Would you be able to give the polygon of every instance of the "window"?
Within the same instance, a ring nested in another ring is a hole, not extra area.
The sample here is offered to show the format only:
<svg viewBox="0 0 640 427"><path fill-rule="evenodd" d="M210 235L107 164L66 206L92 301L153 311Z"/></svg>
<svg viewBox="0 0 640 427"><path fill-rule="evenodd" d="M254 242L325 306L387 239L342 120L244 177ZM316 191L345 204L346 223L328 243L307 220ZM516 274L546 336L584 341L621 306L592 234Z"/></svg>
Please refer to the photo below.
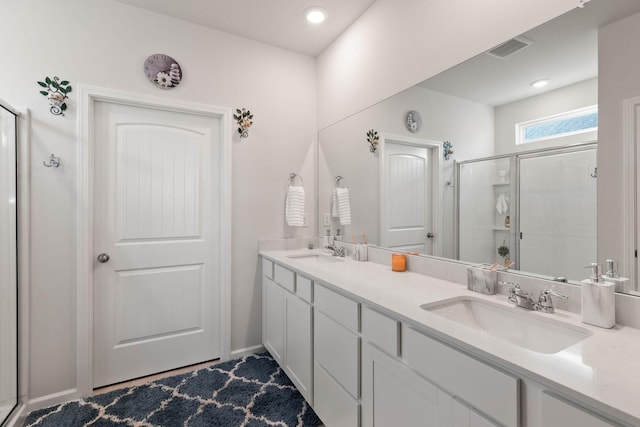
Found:
<svg viewBox="0 0 640 427"><path fill-rule="evenodd" d="M596 105L546 117L521 123L516 124L516 145L524 144L574 135L597 131L598 127L598 107Z"/></svg>

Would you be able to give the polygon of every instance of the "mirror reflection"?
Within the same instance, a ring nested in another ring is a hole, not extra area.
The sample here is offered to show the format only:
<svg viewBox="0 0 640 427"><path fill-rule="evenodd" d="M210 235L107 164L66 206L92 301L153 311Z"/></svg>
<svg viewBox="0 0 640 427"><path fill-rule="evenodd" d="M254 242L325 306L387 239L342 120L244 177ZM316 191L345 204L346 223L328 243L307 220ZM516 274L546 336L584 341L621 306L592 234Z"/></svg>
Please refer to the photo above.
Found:
<svg viewBox="0 0 640 427"><path fill-rule="evenodd" d="M584 266L596 259L596 220L598 67L598 28L640 11L638 2L593 0L583 8L578 8L447 71L319 131L319 235L341 233L347 241L367 242L401 251L411 251L469 262L506 265L524 272L574 280L585 278ZM350 203L350 223L343 223L331 210L337 175L346 178ZM375 153L370 152L366 135L372 128L381 136ZM450 142L453 153L445 160L442 146Z"/></svg>

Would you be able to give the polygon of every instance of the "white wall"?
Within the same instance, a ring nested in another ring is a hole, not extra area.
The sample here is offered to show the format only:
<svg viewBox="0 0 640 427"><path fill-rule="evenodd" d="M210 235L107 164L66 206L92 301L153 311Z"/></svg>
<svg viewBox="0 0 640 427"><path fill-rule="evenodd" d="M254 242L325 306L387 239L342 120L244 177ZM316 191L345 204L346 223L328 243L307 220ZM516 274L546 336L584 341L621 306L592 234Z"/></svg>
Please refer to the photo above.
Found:
<svg viewBox="0 0 640 427"><path fill-rule="evenodd" d="M640 53L637 42L640 37L640 13L602 27L599 32L599 124L598 177L598 262L603 263L607 258L621 261L625 258L624 247L625 230L624 225L624 182L629 178L623 175L623 120L622 108L624 99L640 96ZM621 275L627 274L621 269Z"/></svg>
<svg viewBox="0 0 640 427"><path fill-rule="evenodd" d="M570 10L578 5L578 0L521 0L517 1L499 0L479 1L457 0L378 0L318 58L319 122L321 128L335 122L399 92L545 22Z"/></svg>
<svg viewBox="0 0 640 427"><path fill-rule="evenodd" d="M256 117L248 139L233 138L232 261L232 351L261 344L261 299L257 268L257 241L262 237L312 235L315 208L313 155L316 137L316 61L312 58L144 11L110 0L91 1L73 0L3 1L0 17L0 38L3 42L0 76L0 96L16 107L28 107L32 112L30 176L32 210L30 331L29 398L34 399L76 387L76 327L76 284L77 170L77 92L71 92L66 117L55 117L48 112L48 102L39 92L37 80L56 75L71 82L74 89L81 83L226 107L248 107ZM307 204L311 223L309 229L291 230L284 225L284 194L287 177L293 171L303 174L308 191ZM166 53L180 62L184 72L184 80L178 88L168 91L160 90L147 81L143 71L143 60L152 53ZM42 162L50 152L60 156L63 164L59 169L43 168Z"/></svg>
<svg viewBox="0 0 640 427"><path fill-rule="evenodd" d="M370 154L366 136L367 131L372 128L384 133L438 141L450 141L453 145L454 153L450 161L443 161L442 182L453 181L453 159L462 160L493 155L494 125L494 108L417 86L406 90L353 116L320 131L319 138L319 202L320 212L330 212L330 196L335 184L334 178L337 174L346 177L350 188L352 224L347 228L347 235L366 233L370 243L379 244L378 213L379 154ZM443 190L443 251L445 257L453 257L453 189L446 186ZM414 109L421 114L423 125L417 133L410 133L406 128L406 113ZM325 227L320 224L320 235Z"/></svg>
<svg viewBox="0 0 640 427"><path fill-rule="evenodd" d="M598 105L598 79L594 78L535 96L500 106L495 109L496 127L496 154L514 153L529 150L562 146L569 144L594 141L597 137L597 132L593 132L567 137L521 145L515 145L515 125L526 121L538 119L580 108Z"/></svg>

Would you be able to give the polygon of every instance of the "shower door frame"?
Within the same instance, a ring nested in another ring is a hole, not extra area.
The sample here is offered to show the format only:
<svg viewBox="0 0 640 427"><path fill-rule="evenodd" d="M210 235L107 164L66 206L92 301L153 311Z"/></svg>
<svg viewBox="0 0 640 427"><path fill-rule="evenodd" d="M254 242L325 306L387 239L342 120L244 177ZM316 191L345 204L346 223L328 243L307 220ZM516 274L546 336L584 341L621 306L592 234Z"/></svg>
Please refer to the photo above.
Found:
<svg viewBox="0 0 640 427"><path fill-rule="evenodd" d="M460 224L460 171L461 165L510 158L510 163L509 178L510 188L509 192L512 206L516 206L517 215L511 214L510 221L511 225L509 233L509 246L515 258L513 269L520 271L520 240L518 237L520 230L520 161L523 159L584 151L598 148L598 140L555 147L543 148L480 158L457 162L454 163L455 171L455 179L454 188L455 192L454 201L454 255L457 261L460 256L460 238L459 234ZM535 272L524 272L536 274Z"/></svg>
<svg viewBox="0 0 640 427"><path fill-rule="evenodd" d="M17 377L16 404L6 419L0 421L6 427L16 426L19 419L27 411L28 389L29 379L28 375L29 333L30 266L29 258L30 248L30 187L29 183L30 167L29 131L30 125L30 111L25 108L13 108L0 99L0 106L14 115L16 123L15 127L16 181L16 227L17 259L16 283L17 291L17 360L16 367Z"/></svg>
<svg viewBox="0 0 640 427"><path fill-rule="evenodd" d="M519 202L517 199L516 182L517 178L515 153L498 155L462 161L455 161L454 166L455 170L454 177L454 225L453 240L454 256L456 260L460 260L460 187L461 177L460 170L462 165L496 160L509 159L509 198L511 206L518 206ZM518 269L519 263L518 239L516 239L516 230L519 229L518 218L511 214L509 232L509 247L512 254L516 255L511 257L514 262L514 268ZM475 263L472 260L467 262Z"/></svg>

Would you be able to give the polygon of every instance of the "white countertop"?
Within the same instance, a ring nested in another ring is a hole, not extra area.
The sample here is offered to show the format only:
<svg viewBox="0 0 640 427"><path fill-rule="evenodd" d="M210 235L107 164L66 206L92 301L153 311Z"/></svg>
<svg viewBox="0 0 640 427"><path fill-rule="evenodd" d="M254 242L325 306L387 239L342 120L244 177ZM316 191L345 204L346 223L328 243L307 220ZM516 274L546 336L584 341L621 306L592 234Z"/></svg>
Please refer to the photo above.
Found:
<svg viewBox="0 0 640 427"><path fill-rule="evenodd" d="M559 310L552 314L530 312L534 315L552 318L588 329L593 334L584 340L555 354L544 354L532 351L457 323L423 309L420 305L460 296L471 296L501 304L514 310L523 310L508 303L504 295L489 296L469 291L463 285L407 271L401 273L393 272L389 266L370 262L357 262L345 257L344 262L324 264L314 264L287 256L310 251L306 250L289 251L264 251L261 255L357 299L371 306L393 313L402 320L407 321L456 347L463 349L493 364L553 388L569 397L601 411L605 414L630 424L640 426L640 330L634 328L617 326L611 329L604 329L584 324L579 320L581 315Z"/></svg>

